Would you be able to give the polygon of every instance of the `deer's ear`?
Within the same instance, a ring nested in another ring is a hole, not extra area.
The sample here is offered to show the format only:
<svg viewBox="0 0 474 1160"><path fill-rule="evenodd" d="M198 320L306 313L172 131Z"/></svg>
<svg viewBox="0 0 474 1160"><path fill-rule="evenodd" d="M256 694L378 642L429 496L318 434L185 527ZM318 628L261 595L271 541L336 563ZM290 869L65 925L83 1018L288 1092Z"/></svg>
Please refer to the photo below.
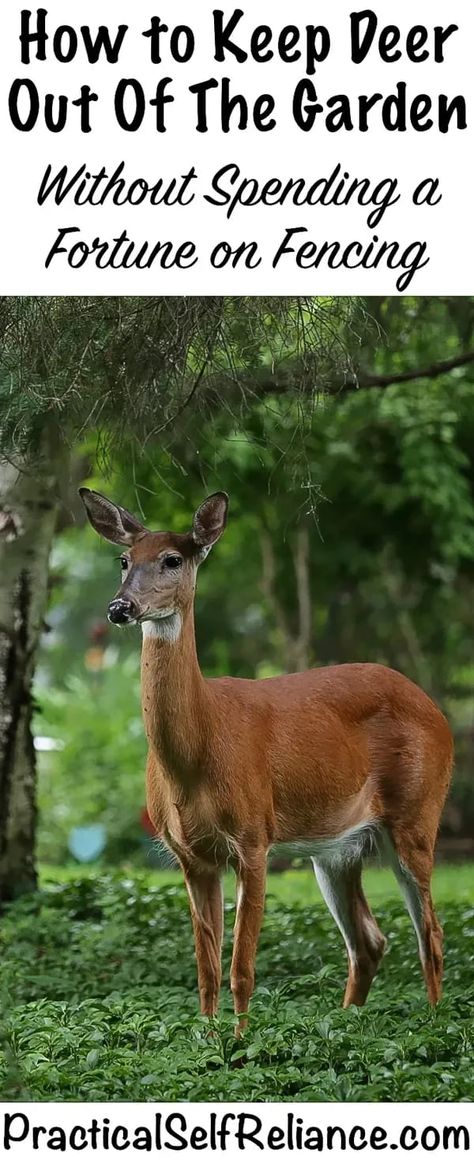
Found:
<svg viewBox="0 0 474 1160"><path fill-rule="evenodd" d="M228 495L223 492L217 492L208 497L200 506L195 513L193 520L192 534L193 542L206 556L207 552L220 537L225 529L227 521L228 505Z"/></svg>
<svg viewBox="0 0 474 1160"><path fill-rule="evenodd" d="M132 546L137 537L147 532L143 526L130 512L115 504L101 494L84 487L78 490L86 510L89 521L97 533L110 542L116 545Z"/></svg>

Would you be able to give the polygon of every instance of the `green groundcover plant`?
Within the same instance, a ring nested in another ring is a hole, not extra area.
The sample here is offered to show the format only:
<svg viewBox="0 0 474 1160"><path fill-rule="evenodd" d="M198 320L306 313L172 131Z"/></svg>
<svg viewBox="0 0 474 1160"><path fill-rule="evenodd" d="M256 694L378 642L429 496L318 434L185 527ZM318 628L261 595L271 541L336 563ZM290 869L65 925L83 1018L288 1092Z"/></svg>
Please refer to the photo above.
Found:
<svg viewBox="0 0 474 1160"><path fill-rule="evenodd" d="M470 1101L474 1094L474 907L471 903L474 869L465 867L448 875L438 871L438 909L445 928L446 956L445 998L434 1012L427 1006L417 961L414 936L400 900L381 889L373 906L390 946L366 1008L343 1011L340 1006L345 974L345 957L339 934L320 902L314 885L306 872L270 878L266 914L258 955L258 981L248 1033L240 1042L234 1038L230 996L224 987L222 1009L210 1037L208 1024L197 1013L195 966L187 901L179 876L152 874L77 876L68 882L48 882L41 892L10 906L3 918L0 937L0 991L3 1013L0 1031L0 1098L5 1100L164 1101L246 1100L359 1101ZM227 901L224 976L228 973L234 904Z"/></svg>

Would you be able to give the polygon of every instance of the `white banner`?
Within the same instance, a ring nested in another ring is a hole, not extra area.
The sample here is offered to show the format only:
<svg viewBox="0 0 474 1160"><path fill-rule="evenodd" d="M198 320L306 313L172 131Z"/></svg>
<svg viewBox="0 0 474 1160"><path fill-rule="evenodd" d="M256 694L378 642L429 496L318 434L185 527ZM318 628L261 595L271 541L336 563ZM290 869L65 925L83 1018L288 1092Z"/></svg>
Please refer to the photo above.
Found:
<svg viewBox="0 0 474 1160"><path fill-rule="evenodd" d="M413 0L409 5L383 0L358 7L350 0L294 0L290 7L263 0L240 6L224 0L220 9L208 0L162 0L157 7L144 0L49 0L46 7L26 9L18 0L8 0L0 8L0 136L3 160L0 194L0 293L5 294L398 294L470 294L473 289L474 232L472 226L473 86L474 6L470 0Z"/></svg>
<svg viewBox="0 0 474 1160"><path fill-rule="evenodd" d="M257 1157L277 1154L284 1160L296 1154L309 1152L328 1153L333 1157L362 1153L367 1157L391 1150L403 1153L450 1155L469 1152L474 1138L474 1115L472 1105L466 1104L208 1104L0 1104L0 1153L24 1160L34 1155L45 1156L54 1151L69 1158L79 1152L84 1156L108 1157L122 1152L171 1153Z"/></svg>

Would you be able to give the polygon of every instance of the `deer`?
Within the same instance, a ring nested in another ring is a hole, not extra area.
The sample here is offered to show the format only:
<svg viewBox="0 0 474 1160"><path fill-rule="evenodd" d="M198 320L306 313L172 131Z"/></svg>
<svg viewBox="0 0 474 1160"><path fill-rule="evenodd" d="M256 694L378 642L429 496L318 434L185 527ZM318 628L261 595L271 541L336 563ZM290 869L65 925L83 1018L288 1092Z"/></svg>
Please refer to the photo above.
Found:
<svg viewBox="0 0 474 1160"><path fill-rule="evenodd" d="M361 877L365 861L374 853L394 870L414 928L429 1002L436 1005L441 995L443 965L442 930L433 906L431 882L438 825L452 774L453 742L448 722L428 694L401 673L378 663L345 663L262 679L204 678L199 665L194 630L194 607L197 571L227 527L228 497L223 491L208 496L195 512L189 532L149 531L133 514L101 494L83 487L80 492L90 523L100 536L121 548L121 583L107 610L110 623L142 628L141 678L142 711L148 746L146 773L148 812L156 832L181 865L189 899L194 935L201 1014L212 1018L217 1013L221 983L223 920L222 874L230 866L237 876L236 911L230 979L238 1035L245 1029L255 981L255 961L265 899L268 852L281 842L311 859L319 889L345 943L349 968L342 1006L364 1005L387 943L365 897Z"/></svg>

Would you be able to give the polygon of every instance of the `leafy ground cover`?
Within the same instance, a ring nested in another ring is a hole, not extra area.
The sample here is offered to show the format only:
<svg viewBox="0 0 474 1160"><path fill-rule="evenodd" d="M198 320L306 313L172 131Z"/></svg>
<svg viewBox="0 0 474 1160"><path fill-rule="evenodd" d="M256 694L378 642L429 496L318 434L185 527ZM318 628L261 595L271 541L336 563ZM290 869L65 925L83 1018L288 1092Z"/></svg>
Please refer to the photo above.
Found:
<svg viewBox="0 0 474 1160"><path fill-rule="evenodd" d="M196 982L190 923L184 889L177 874L140 873L108 875L44 872L41 893L12 906L2 919L0 935L0 992L3 1014L0 1030L0 1097L15 1100L356 1100L471 1100L474 1094L474 866L438 869L434 888L446 942L445 998L434 1012L426 1004L411 926L389 875L382 871L367 874L367 892L390 945L365 1009L344 1012L340 1006L345 977L345 958L340 938L319 897L312 876L304 870L271 877L258 958L258 982L246 1039L235 1041L229 992L223 991L222 1012L210 1037L207 1024L197 1015ZM229 967L233 904L230 880L226 882L225 976Z"/></svg>

